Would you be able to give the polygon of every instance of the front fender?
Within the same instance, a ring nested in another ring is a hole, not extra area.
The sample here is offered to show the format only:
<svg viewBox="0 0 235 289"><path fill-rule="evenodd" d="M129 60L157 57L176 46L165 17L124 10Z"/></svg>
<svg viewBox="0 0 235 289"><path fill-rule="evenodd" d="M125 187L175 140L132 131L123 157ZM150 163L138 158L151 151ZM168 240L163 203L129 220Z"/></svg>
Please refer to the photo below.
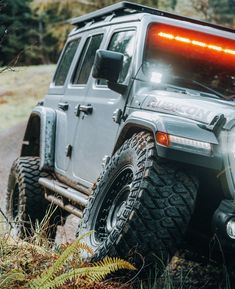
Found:
<svg viewBox="0 0 235 289"><path fill-rule="evenodd" d="M202 166L215 169L222 169L222 157L219 150L219 143L217 138L213 132L201 128L196 121L189 120L182 117L178 117L173 115L165 115L160 113L145 111L133 111L128 117L121 127L118 136L114 152L118 149L127 138L131 137L132 132L137 132L143 130L147 130L152 132L155 137L157 131L165 132L169 134L186 138L211 143L213 146L213 152L212 156L207 156L181 151L175 149L164 147L156 143L157 152L160 157Z"/></svg>
<svg viewBox="0 0 235 289"><path fill-rule="evenodd" d="M56 121L56 114L55 110L41 106L36 106L33 110L29 118L24 138L24 140L21 152L21 156L40 156L40 169L45 169L49 170L53 169L54 165L54 155L55 143ZM40 149L34 149L37 145Z"/></svg>

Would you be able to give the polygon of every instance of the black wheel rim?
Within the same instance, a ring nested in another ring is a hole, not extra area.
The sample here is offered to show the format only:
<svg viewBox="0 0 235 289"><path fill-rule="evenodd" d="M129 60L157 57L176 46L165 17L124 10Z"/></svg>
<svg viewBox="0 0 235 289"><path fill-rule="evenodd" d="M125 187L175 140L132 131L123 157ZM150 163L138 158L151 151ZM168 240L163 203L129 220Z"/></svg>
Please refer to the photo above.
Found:
<svg viewBox="0 0 235 289"><path fill-rule="evenodd" d="M116 227L117 223L123 212L127 204L128 197L131 191L133 176L133 170L131 166L126 166L116 174L111 183L103 193L104 196L97 211L95 220L93 224L93 227L95 231L94 238L95 236L95 243L98 245L102 243L114 229Z"/></svg>

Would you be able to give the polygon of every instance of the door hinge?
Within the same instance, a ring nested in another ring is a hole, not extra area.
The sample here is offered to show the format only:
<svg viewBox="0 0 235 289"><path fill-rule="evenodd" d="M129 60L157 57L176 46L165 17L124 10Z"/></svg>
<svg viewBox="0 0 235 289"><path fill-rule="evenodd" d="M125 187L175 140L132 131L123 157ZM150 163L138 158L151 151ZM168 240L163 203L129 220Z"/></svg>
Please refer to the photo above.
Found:
<svg viewBox="0 0 235 289"><path fill-rule="evenodd" d="M116 109L113 113L112 118L114 122L120 124L122 119L122 113L123 113L121 109Z"/></svg>
<svg viewBox="0 0 235 289"><path fill-rule="evenodd" d="M66 102L62 102L58 103L58 108L64 111L67 111L69 107L69 104Z"/></svg>

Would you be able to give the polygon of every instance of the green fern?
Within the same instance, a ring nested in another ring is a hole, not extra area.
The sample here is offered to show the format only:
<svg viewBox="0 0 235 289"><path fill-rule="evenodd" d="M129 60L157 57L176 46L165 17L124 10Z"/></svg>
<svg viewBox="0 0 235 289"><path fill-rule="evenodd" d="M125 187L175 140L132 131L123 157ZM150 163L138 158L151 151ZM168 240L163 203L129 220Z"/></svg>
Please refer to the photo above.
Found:
<svg viewBox="0 0 235 289"><path fill-rule="evenodd" d="M97 274L97 276L94 274L93 273L90 279L90 280L95 281L101 281L109 274L117 271L123 269L132 270L136 270L136 269L133 265L126 261L116 257L105 257L104 259L98 262L96 262L92 268L100 268L103 270L104 274L103 276L102 273L103 272ZM107 270L107 274L106 272Z"/></svg>
<svg viewBox="0 0 235 289"><path fill-rule="evenodd" d="M69 246L68 246L65 250L61 255L49 269L39 277L29 283L29 287L33 289L35 288L39 288L48 282L50 282L58 272L66 263L66 262L70 256L74 254L77 250L84 250L92 256L93 252L90 247L83 243L81 243L81 240L94 232L88 232L76 240Z"/></svg>
<svg viewBox="0 0 235 289"><path fill-rule="evenodd" d="M136 268L128 262L118 258L115 258L107 257L101 261L96 263L91 267L87 267L75 269L60 275L54 278L53 280L51 279L44 283L45 284L39 283L35 285L39 286L33 288L48 289L52 289L57 288L65 284L66 282L78 279L78 278L85 277L87 282L95 281L98 282L104 280L105 277L111 273L115 272L121 269L136 270Z"/></svg>
<svg viewBox="0 0 235 289"><path fill-rule="evenodd" d="M83 239L94 232L90 232L85 234L75 241L69 246L65 250L61 255L49 269L40 276L33 280L29 282L28 287L31 289L50 289L57 288L63 285L67 282L83 277L86 282L97 281L101 281L109 274L117 271L121 269L136 270L136 268L128 262L121 259L115 257L113 258L107 257L102 260L91 265L86 267L74 269L67 269L72 267L66 266L70 257L78 251L82 250L87 252L88 254L93 255L93 252L89 246L81 242L82 238Z"/></svg>

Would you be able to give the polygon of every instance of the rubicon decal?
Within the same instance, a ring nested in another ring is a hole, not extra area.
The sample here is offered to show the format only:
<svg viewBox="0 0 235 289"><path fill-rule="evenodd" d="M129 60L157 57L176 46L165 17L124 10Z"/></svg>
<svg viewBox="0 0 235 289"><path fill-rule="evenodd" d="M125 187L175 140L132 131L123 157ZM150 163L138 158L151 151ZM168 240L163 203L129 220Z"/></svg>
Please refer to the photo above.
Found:
<svg viewBox="0 0 235 289"><path fill-rule="evenodd" d="M161 112L166 112L178 115L187 117L191 119L201 121L206 123L210 122L214 115L212 111L195 106L188 105L181 102L170 101L168 100L159 99L155 97L151 97L147 102L144 108L153 110Z"/></svg>

